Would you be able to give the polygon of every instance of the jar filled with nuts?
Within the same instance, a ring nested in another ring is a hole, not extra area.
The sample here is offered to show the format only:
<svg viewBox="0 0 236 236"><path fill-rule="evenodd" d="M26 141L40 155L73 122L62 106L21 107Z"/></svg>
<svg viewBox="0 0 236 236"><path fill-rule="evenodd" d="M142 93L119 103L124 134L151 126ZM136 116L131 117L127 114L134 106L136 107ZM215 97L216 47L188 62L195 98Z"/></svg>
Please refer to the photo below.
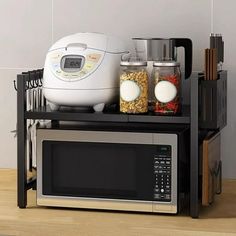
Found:
<svg viewBox="0 0 236 236"><path fill-rule="evenodd" d="M147 61L141 61L135 60L137 61L121 61L120 85L120 111L124 113L135 114L140 113L144 113L148 112L148 74L146 69L147 65Z"/></svg>
<svg viewBox="0 0 236 236"><path fill-rule="evenodd" d="M153 79L153 84L152 88L153 88L152 92L154 101L153 102L154 108L154 112L160 115L175 115L181 112L181 81L180 64L175 61L161 61L159 62L153 62L153 74L152 72Z"/></svg>

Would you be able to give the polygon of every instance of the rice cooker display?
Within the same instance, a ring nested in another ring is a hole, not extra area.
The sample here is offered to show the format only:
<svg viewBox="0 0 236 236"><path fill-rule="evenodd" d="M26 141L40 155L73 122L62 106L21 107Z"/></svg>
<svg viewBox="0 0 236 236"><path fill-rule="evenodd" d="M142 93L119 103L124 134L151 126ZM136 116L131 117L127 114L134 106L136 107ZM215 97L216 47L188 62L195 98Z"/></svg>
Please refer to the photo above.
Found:
<svg viewBox="0 0 236 236"><path fill-rule="evenodd" d="M60 79L66 81L76 81L82 79L86 77L94 71L100 63L102 59L102 54L100 53L90 53L82 55L65 55L64 56L62 52L55 52L55 51L50 53L50 57L51 70L55 76Z"/></svg>
<svg viewBox="0 0 236 236"><path fill-rule="evenodd" d="M63 71L70 72L74 72L81 71L79 70L83 67L84 61L84 57L82 56L70 55L72 56L64 56L61 60L61 68Z"/></svg>

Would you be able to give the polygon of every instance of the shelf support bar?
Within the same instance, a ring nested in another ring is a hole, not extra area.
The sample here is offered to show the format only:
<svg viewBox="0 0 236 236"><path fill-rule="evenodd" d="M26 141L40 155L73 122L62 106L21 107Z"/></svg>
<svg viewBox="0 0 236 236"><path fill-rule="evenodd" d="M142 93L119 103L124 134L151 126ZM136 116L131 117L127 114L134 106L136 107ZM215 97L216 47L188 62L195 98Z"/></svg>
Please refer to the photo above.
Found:
<svg viewBox="0 0 236 236"><path fill-rule="evenodd" d="M191 86L190 88L191 90L191 98L190 115L190 121L191 119L190 126L190 216L193 218L198 218L199 214L198 191L198 180L199 172L198 174L199 169L198 144L198 78L193 77L190 82Z"/></svg>
<svg viewBox="0 0 236 236"><path fill-rule="evenodd" d="M25 81L25 75L21 74L17 75L17 165L18 169L17 174L17 199L18 207L23 208L25 208L27 204L27 187L26 189L27 183L27 167L26 146L26 123L25 114L26 108Z"/></svg>

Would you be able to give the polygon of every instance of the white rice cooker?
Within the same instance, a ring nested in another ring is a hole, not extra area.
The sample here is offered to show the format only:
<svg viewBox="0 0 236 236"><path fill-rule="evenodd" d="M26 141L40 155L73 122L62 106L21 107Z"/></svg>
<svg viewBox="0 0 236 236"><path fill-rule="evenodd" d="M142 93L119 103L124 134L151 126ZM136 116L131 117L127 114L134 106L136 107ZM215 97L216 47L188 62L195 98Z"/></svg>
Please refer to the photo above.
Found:
<svg viewBox="0 0 236 236"><path fill-rule="evenodd" d="M113 103L119 96L119 67L122 54L127 52L124 42L117 38L98 33L79 33L62 38L56 42L48 51L45 62L43 88L44 95L52 109L57 109L61 106L84 107L93 107L95 111L102 111L105 105Z"/></svg>

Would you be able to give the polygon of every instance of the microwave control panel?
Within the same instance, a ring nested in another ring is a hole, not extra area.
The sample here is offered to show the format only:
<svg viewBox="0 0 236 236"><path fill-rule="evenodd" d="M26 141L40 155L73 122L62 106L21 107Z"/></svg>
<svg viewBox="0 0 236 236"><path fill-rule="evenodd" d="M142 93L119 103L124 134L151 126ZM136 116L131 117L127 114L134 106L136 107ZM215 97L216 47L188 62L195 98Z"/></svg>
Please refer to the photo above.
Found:
<svg viewBox="0 0 236 236"><path fill-rule="evenodd" d="M172 165L171 146L169 145L158 145L157 150L158 150L154 157L154 174L155 178L154 189L154 197L155 201L171 202L171 169Z"/></svg>

